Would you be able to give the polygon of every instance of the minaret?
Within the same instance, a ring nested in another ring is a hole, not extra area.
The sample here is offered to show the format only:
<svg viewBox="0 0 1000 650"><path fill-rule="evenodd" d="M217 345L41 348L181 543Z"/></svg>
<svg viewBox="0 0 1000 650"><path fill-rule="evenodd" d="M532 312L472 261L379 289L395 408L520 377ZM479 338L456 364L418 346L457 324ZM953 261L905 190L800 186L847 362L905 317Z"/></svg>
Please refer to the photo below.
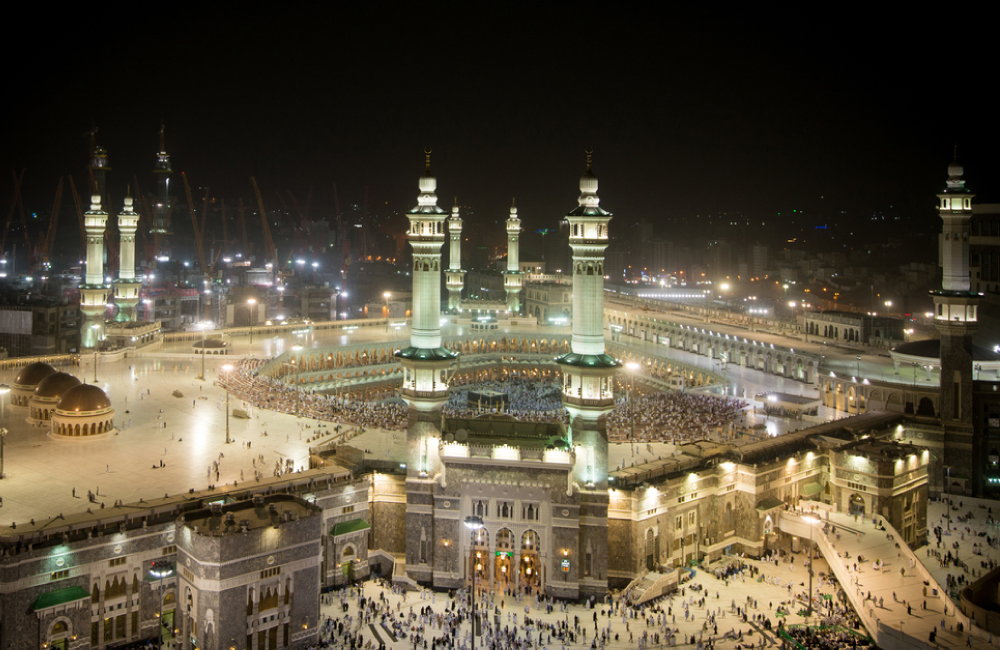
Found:
<svg viewBox="0 0 1000 650"><path fill-rule="evenodd" d="M133 200L131 196L127 196L124 200L124 208L118 216L118 225L120 236L120 249L118 278L114 285L114 299L119 308L116 320L123 322L134 322L136 318L136 306L139 300L139 291L142 284L135 279L135 234L137 230L140 215L133 210Z"/></svg>
<svg viewBox="0 0 1000 650"><path fill-rule="evenodd" d="M103 262L104 248L104 235L108 214L101 209L101 196L94 193L90 210L84 213L84 223L87 239L87 251L85 284L81 286L81 310L85 316L81 328L81 348L95 348L104 337L105 313L107 308L108 288L105 283Z"/></svg>
<svg viewBox="0 0 1000 650"><path fill-rule="evenodd" d="M410 346L395 352L403 368L402 398L408 406L407 444L408 454L406 487L407 493L406 527L407 531L406 572L412 579L429 582L433 580L433 558L436 536L433 513L434 478L440 465L437 455L437 444L441 437L441 411L448 397L449 369L457 355L441 347L441 249L444 242L446 212L437 205L436 180L430 169L430 152L426 151L426 172L420 177L418 205L407 213L410 224L408 235L413 254L413 310Z"/></svg>
<svg viewBox="0 0 1000 650"><path fill-rule="evenodd" d="M573 317L571 352L557 358L563 377L562 401L570 416L569 438L575 453L573 476L574 488L581 493L581 508L592 514L585 525L581 519L578 557L591 556L592 567L583 567L578 563L574 579L580 581L580 596L605 595L607 588L608 445L605 420L614 408L613 382L621 364L606 353L603 326L604 251L608 244L608 223L613 215L599 207L598 181L591 168L590 152L588 152L586 173L580 179L580 194L577 207L566 215L570 230L573 282Z"/></svg>
<svg viewBox="0 0 1000 650"><path fill-rule="evenodd" d="M976 448L983 442L973 440L973 372L972 337L977 327L977 309L980 294L970 291L969 241L973 194L965 187L964 168L955 160L948 168L947 188L938 196L940 202L938 208L943 224L940 246L943 276L941 290L931 292L935 305L935 325L940 334L941 377L940 382L940 413L945 435L945 459L943 465L972 468L974 494L982 495L982 462L976 459L985 458L985 450Z"/></svg>
<svg viewBox="0 0 1000 650"><path fill-rule="evenodd" d="M447 287L449 292L448 311L454 313L460 312L461 293L464 287L464 280L465 272L461 267L461 242L462 220L459 213L459 208L456 197L451 216L448 221L448 227L450 243L449 266L446 276Z"/></svg>
<svg viewBox="0 0 1000 650"><path fill-rule="evenodd" d="M521 223L518 217L516 206L513 201L506 225L508 244L508 250L507 269L504 273L505 287L507 298L508 313L517 315L520 311L520 294L523 280L519 265L519 236L521 229Z"/></svg>

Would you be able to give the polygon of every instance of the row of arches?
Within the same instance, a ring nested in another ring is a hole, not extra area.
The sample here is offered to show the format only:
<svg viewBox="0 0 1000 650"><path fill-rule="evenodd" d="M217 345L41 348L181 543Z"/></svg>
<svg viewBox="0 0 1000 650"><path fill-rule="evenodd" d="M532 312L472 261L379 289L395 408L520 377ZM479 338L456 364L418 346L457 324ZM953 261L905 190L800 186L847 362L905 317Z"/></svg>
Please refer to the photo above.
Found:
<svg viewBox="0 0 1000 650"><path fill-rule="evenodd" d="M613 340L619 333L664 345L673 349L679 349L722 361L808 383L814 382L818 363L811 355L801 354L755 341L749 338L723 334L685 326L622 315L612 315L607 318L607 327L613 331Z"/></svg>
<svg viewBox="0 0 1000 650"><path fill-rule="evenodd" d="M913 413L919 416L935 417L939 410L939 394L935 392L917 392L903 388L849 382L828 377L820 383L824 406L852 414L859 414L871 411L884 411Z"/></svg>
<svg viewBox="0 0 1000 650"><path fill-rule="evenodd" d="M114 429L114 419L109 419L96 422L84 423L75 423L57 421L53 421L51 430L52 434L66 437L81 437L94 436L112 432Z"/></svg>

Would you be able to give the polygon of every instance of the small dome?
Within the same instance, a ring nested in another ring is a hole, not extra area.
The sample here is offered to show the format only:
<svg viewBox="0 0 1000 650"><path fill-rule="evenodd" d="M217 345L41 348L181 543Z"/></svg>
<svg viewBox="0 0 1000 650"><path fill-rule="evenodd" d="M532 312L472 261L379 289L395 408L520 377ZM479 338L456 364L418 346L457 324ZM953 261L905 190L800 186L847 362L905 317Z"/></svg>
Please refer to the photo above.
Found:
<svg viewBox="0 0 1000 650"><path fill-rule="evenodd" d="M589 167L580 180L580 191L584 194L595 194L598 189L598 180L596 176Z"/></svg>
<svg viewBox="0 0 1000 650"><path fill-rule="evenodd" d="M14 381L14 385L29 386L36 386L44 379L49 376L58 372L53 366L43 362L36 362L26 366L20 370Z"/></svg>
<svg viewBox="0 0 1000 650"><path fill-rule="evenodd" d="M964 170L963 166L956 161L949 165L948 170L949 177L960 177L964 175Z"/></svg>
<svg viewBox="0 0 1000 650"><path fill-rule="evenodd" d="M429 169L419 178L419 188L422 193L433 193L436 189L436 178L431 173Z"/></svg>
<svg viewBox="0 0 1000 650"><path fill-rule="evenodd" d="M111 407L111 401L103 390L95 385L87 384L80 384L66 391L55 408L59 411L74 411L85 412L96 411Z"/></svg>
<svg viewBox="0 0 1000 650"><path fill-rule="evenodd" d="M68 390L81 384L80 380L74 376L63 372L56 372L43 379L38 385L35 390L35 397L44 398L58 398Z"/></svg>

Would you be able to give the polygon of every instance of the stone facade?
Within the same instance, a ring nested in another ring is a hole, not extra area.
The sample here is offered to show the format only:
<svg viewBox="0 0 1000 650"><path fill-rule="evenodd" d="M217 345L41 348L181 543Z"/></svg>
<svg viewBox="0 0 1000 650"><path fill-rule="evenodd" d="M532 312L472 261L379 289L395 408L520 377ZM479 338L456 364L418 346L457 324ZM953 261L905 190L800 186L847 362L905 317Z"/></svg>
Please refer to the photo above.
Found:
<svg viewBox="0 0 1000 650"><path fill-rule="evenodd" d="M250 489L206 491L71 515L0 530L0 647L94 649L159 637L159 620L165 621L164 635L182 638L179 648L189 649L192 635L201 648L230 648L232 638L237 647L261 648L259 633L264 631L269 648L306 647L315 641L319 590L344 582L336 567L345 546L336 544L330 533L338 523L360 520L369 524L369 478L354 481L342 467L332 467L264 480ZM280 601L287 591L291 599L272 614L260 615L261 591L256 591L255 612L231 618L230 612L247 612L248 586L254 584L277 585ZM276 521L240 532L240 521L253 518L240 513L257 493L265 511L274 502L279 514ZM359 574L367 575L368 530L362 529L337 538L342 542L355 544ZM211 518L212 502L219 503L219 517L224 526L226 515L233 511L235 532L224 535L207 534L204 521ZM246 646L248 624L254 632L254 645ZM284 509L298 513L284 521L279 513ZM280 566L280 574L261 573ZM289 642L283 641L287 622Z"/></svg>

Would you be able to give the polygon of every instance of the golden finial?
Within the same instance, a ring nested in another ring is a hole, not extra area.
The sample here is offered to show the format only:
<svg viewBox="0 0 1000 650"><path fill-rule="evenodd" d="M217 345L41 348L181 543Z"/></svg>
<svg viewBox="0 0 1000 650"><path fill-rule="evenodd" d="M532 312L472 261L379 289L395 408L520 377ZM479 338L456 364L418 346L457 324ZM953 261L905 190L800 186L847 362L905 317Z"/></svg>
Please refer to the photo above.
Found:
<svg viewBox="0 0 1000 650"><path fill-rule="evenodd" d="M955 144L954 147L953 158L953 162L957 162L957 144Z"/></svg>
<svg viewBox="0 0 1000 650"><path fill-rule="evenodd" d="M426 170L429 171L430 169L430 156L433 150L429 147L424 149L425 156Z"/></svg>
<svg viewBox="0 0 1000 650"><path fill-rule="evenodd" d="M516 197L512 197L512 207L516 206Z"/></svg>
<svg viewBox="0 0 1000 650"><path fill-rule="evenodd" d="M454 199L454 206L457 207L458 207L457 196L455 196Z"/></svg>
<svg viewBox="0 0 1000 650"><path fill-rule="evenodd" d="M127 184L127 197L130 198L131 198L130 189L130 185Z"/></svg>
<svg viewBox="0 0 1000 650"><path fill-rule="evenodd" d="M590 172L591 170L593 148L589 148L586 150L587 162L587 171Z"/></svg>

